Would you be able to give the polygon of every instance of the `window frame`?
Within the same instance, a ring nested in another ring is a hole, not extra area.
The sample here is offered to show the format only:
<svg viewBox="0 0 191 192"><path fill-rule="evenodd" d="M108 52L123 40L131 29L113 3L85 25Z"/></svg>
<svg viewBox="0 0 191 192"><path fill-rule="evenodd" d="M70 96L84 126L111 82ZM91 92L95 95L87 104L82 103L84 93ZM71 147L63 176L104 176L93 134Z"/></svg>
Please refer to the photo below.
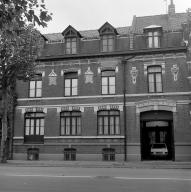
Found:
<svg viewBox="0 0 191 192"><path fill-rule="evenodd" d="M45 125L45 114L42 112L26 112L24 116L24 142L37 143L42 143L44 141ZM29 120L29 124L28 125L27 120ZM38 129L38 135L37 132L37 127ZM28 132L27 130L28 128Z"/></svg>
<svg viewBox="0 0 191 192"><path fill-rule="evenodd" d="M42 96L42 74L36 74L33 78L29 80L29 82L28 89L29 87L28 93L28 97L31 98L41 98ZM32 90L31 86L31 83L34 82L34 87ZM40 91L40 95L38 97L37 93L38 95L38 91ZM33 91L34 91L34 93L32 96L31 93ZM40 87L38 87L38 83L40 83Z"/></svg>
<svg viewBox="0 0 191 192"><path fill-rule="evenodd" d="M112 34L103 34L101 37L101 48L102 52L110 52L114 51L115 41L115 36ZM104 43L105 42L107 43Z"/></svg>
<svg viewBox="0 0 191 192"><path fill-rule="evenodd" d="M148 89L148 93L161 93L163 92L163 88L162 73L162 66L158 65L155 66L151 65L153 66L148 66L147 69L147 79ZM160 90L158 91L157 81L157 77L158 73L160 75L160 79L161 79L160 83L161 87L161 92ZM150 90L150 86L152 82L150 82L149 78L152 74L153 76L153 81L154 79L153 84L154 91L152 91ZM152 72L148 70L152 68L160 68L160 72Z"/></svg>
<svg viewBox="0 0 191 192"><path fill-rule="evenodd" d="M97 112L97 134L100 135L120 135L121 130L120 129L120 111L118 110L101 110ZM112 120L113 122L113 129L112 131L111 123L111 119L114 119ZM116 112L119 114L112 114L112 112ZM101 114L99 113L104 113L104 112L108 114ZM105 131L107 128L107 132ZM113 134L112 132L113 130Z"/></svg>
<svg viewBox="0 0 191 192"><path fill-rule="evenodd" d="M66 37L65 40L65 53L68 55L73 54L77 54L77 37Z"/></svg>
<svg viewBox="0 0 191 192"><path fill-rule="evenodd" d="M79 84L78 79L78 73L76 72L67 72L69 73L65 73L64 76L64 97L67 97L78 96L78 82ZM66 86L66 81L69 81L70 83L70 85L68 86ZM76 87L72 86L74 85L74 80L76 80ZM65 90L69 89L69 94L65 94L68 92ZM72 92L76 89L76 94Z"/></svg>
<svg viewBox="0 0 191 192"><path fill-rule="evenodd" d="M81 111L63 111L61 112L60 113L60 136L80 136L82 133L82 116ZM68 126L69 134L67 134L67 123L69 123ZM64 115L64 113L68 113L70 115ZM75 120L75 124L73 124L73 120ZM74 131L73 129L73 125L75 125ZM79 115L73 115L73 112L74 114L77 113L75 114L79 113L77 114ZM74 132L75 129L75 134ZM65 124L62 124L63 123Z"/></svg>
<svg viewBox="0 0 191 192"><path fill-rule="evenodd" d="M104 95L115 95L116 93L116 75L115 70L103 70L101 73L101 94ZM114 78L114 85L111 84L111 79ZM103 84L103 79L106 79L106 85ZM104 92L103 89L105 86L107 90L105 94ZM113 86L114 90L112 93L111 91Z"/></svg>
<svg viewBox="0 0 191 192"><path fill-rule="evenodd" d="M159 30L147 30L146 34L147 40L147 48L151 49L154 48L161 48L161 31ZM156 45L156 41L157 39L157 43ZM155 34L156 32L157 34L157 35ZM151 41L151 45L150 43Z"/></svg>

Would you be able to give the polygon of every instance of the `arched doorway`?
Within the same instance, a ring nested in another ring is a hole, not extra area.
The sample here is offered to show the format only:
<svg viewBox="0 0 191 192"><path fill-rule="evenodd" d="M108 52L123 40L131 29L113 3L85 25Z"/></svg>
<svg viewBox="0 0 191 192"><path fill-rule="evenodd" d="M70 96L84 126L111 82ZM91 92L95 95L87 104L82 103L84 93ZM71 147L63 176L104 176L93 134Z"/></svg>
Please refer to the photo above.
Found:
<svg viewBox="0 0 191 192"><path fill-rule="evenodd" d="M173 113L169 111L156 110L152 110L152 111L141 112L140 115L140 125L141 147L141 159L144 160L174 160L174 141L173 120Z"/></svg>

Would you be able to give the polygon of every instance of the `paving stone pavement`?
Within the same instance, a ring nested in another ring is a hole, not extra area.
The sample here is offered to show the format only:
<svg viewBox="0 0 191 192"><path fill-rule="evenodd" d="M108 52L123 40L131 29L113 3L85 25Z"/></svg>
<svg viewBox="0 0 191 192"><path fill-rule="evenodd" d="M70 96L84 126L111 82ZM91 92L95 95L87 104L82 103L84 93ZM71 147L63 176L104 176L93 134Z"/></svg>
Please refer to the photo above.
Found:
<svg viewBox="0 0 191 192"><path fill-rule="evenodd" d="M35 161L25 160L8 160L7 163L0 163L0 166L14 166L33 167L47 167L45 166L52 167L72 167L101 168L101 167L106 168L139 168L166 169L191 169L191 161L189 162L185 162L179 161L181 162L175 161L150 161L130 162L121 162L113 161L115 162L107 161L61 161L43 160L45 161L39 160Z"/></svg>

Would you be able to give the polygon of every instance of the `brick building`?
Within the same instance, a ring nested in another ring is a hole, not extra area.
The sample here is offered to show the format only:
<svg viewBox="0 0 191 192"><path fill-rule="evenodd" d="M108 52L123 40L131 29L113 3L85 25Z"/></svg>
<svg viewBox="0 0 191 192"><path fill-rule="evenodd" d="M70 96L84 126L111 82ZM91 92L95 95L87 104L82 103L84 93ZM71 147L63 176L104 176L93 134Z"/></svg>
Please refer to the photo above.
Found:
<svg viewBox="0 0 191 192"><path fill-rule="evenodd" d="M18 97L18 104L16 108L13 144L13 159L32 159L87 160L148 160L161 158L150 155L150 151L152 143L165 143L169 153L161 159L168 160L191 160L191 103L191 93L189 81L191 74L191 64L188 53L189 34L188 13L175 13L175 7L172 0L168 10L168 14L140 17L134 16L132 26L116 28L107 22L96 30L80 31L69 25L62 33L48 34L43 34L43 48L40 56L37 61L36 76L28 82L19 81L17 85Z"/></svg>

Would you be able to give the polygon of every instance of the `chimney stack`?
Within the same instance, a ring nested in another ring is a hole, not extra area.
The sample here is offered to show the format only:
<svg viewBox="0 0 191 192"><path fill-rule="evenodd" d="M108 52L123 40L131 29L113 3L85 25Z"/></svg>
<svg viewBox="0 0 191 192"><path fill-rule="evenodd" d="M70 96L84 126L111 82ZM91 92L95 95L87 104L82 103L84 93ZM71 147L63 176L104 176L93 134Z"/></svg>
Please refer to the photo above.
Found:
<svg viewBox="0 0 191 192"><path fill-rule="evenodd" d="M173 2L173 0L171 0L171 3L168 7L168 14L171 16L175 14L175 6Z"/></svg>

